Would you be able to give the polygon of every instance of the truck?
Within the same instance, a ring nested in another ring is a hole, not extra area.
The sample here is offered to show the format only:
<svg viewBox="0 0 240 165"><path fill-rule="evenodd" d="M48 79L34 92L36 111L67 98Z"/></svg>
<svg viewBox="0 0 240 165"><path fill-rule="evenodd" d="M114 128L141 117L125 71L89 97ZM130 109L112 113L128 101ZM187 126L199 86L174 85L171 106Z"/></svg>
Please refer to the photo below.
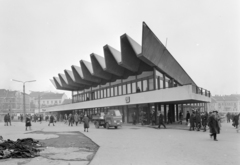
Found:
<svg viewBox="0 0 240 165"><path fill-rule="evenodd" d="M98 127L103 126L105 128L109 129L110 127L114 127L116 129L120 126L122 126L122 116L119 110L113 109L115 110L109 110L107 114L101 113L97 115L92 117L92 119L94 122L96 128L100 128Z"/></svg>

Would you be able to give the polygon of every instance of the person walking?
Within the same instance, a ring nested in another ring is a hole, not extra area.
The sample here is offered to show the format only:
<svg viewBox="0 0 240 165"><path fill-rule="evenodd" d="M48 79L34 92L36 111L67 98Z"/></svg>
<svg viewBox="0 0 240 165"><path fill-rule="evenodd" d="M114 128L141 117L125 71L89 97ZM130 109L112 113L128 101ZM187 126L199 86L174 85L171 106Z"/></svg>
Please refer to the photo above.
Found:
<svg viewBox="0 0 240 165"><path fill-rule="evenodd" d="M203 132L206 132L206 129L208 116L207 112L205 112L201 117L203 129Z"/></svg>
<svg viewBox="0 0 240 165"><path fill-rule="evenodd" d="M74 116L70 113L68 117L69 125L70 127L70 125L73 126L74 118Z"/></svg>
<svg viewBox="0 0 240 165"><path fill-rule="evenodd" d="M179 113L179 123L182 124L183 114L181 110Z"/></svg>
<svg viewBox="0 0 240 165"><path fill-rule="evenodd" d="M191 131L193 129L194 131L195 127L195 113L193 110L192 113L190 116L190 127L189 131Z"/></svg>
<svg viewBox="0 0 240 165"><path fill-rule="evenodd" d="M188 110L187 112L186 119L187 125L188 123L190 118L190 114Z"/></svg>
<svg viewBox="0 0 240 165"><path fill-rule="evenodd" d="M228 112L226 116L227 118L227 123L230 123L230 120L231 116L229 112Z"/></svg>
<svg viewBox="0 0 240 165"><path fill-rule="evenodd" d="M9 112L6 116L6 124L8 127L8 122L11 127L11 118L9 114Z"/></svg>
<svg viewBox="0 0 240 165"><path fill-rule="evenodd" d="M169 110L168 111L168 120L167 124L171 123L172 125L171 114Z"/></svg>
<svg viewBox="0 0 240 165"><path fill-rule="evenodd" d="M239 122L239 116L240 114L235 114L234 119L234 125L237 129L238 128Z"/></svg>
<svg viewBox="0 0 240 165"><path fill-rule="evenodd" d="M211 138L214 137L214 141L218 141L217 138L217 134L221 133L220 132L220 128L218 124L216 113L216 111L213 111L212 115L209 117L209 122L210 134L211 132L210 136Z"/></svg>
<svg viewBox="0 0 240 165"><path fill-rule="evenodd" d="M26 115L26 121L25 125L26 127L26 132L27 130L28 126L31 131L31 120L30 115Z"/></svg>
<svg viewBox="0 0 240 165"><path fill-rule="evenodd" d="M74 121L77 127L79 119L79 116L76 112L74 116Z"/></svg>
<svg viewBox="0 0 240 165"><path fill-rule="evenodd" d="M200 131L201 125L201 118L199 109L196 113L196 118L195 116L196 120L196 124L195 125L197 129L195 130Z"/></svg>
<svg viewBox="0 0 240 165"><path fill-rule="evenodd" d="M7 114L5 114L4 117L4 126L8 126L7 121Z"/></svg>
<svg viewBox="0 0 240 165"><path fill-rule="evenodd" d="M88 119L87 115L86 113L84 119L83 117L84 128L84 132L87 131L88 133L89 123L89 117Z"/></svg>
<svg viewBox="0 0 240 165"><path fill-rule="evenodd" d="M134 111L132 115L133 125L136 125L136 115Z"/></svg>
<svg viewBox="0 0 240 165"><path fill-rule="evenodd" d="M50 126L51 122L53 125L54 126L55 126L54 123L54 117L50 111L50 117L48 126Z"/></svg>
<svg viewBox="0 0 240 165"><path fill-rule="evenodd" d="M166 127L163 121L163 116L160 110L159 115L159 124L158 126L159 130L162 124L166 130Z"/></svg>

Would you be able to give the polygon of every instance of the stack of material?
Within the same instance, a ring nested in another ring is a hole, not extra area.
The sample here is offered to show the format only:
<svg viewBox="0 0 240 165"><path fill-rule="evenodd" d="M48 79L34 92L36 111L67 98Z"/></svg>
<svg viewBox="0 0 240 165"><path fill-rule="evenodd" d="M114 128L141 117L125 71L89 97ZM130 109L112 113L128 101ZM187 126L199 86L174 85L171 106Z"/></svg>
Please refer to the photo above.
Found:
<svg viewBox="0 0 240 165"><path fill-rule="evenodd" d="M17 141L5 140L7 141L2 140L0 143L0 159L13 158L32 158L38 156L39 156L39 151L40 153L41 149L39 149L42 145L37 141L31 138L26 138L24 139L17 139Z"/></svg>

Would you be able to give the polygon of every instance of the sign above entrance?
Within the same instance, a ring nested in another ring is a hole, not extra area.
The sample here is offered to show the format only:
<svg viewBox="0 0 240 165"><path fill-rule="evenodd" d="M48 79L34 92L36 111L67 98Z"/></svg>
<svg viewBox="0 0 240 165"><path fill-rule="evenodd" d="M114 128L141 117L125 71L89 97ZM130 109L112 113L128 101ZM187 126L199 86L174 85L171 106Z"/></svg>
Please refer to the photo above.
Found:
<svg viewBox="0 0 240 165"><path fill-rule="evenodd" d="M125 99L126 103L130 103L130 97L128 96L129 97L125 97Z"/></svg>

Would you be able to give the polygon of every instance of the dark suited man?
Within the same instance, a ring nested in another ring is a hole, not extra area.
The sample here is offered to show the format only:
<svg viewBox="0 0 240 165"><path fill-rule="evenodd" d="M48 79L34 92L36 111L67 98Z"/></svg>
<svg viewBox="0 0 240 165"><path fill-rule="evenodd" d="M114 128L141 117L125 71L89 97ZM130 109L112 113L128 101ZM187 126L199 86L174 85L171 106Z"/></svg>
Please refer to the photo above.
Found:
<svg viewBox="0 0 240 165"><path fill-rule="evenodd" d="M158 126L159 130L162 124L164 127L165 129L166 127L163 121L163 116L160 110L159 119L159 124Z"/></svg>

